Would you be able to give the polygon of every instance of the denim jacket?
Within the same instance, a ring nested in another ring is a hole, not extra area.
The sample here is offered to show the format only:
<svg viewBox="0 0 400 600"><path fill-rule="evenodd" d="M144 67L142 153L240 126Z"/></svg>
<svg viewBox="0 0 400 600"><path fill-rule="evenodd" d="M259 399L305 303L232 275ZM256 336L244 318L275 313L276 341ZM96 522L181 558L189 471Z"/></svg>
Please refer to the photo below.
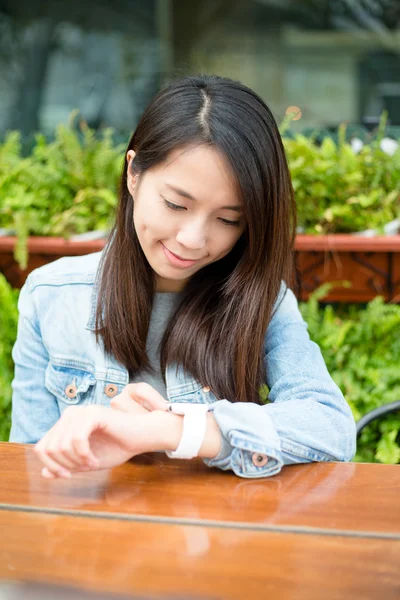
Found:
<svg viewBox="0 0 400 600"><path fill-rule="evenodd" d="M330 377L318 346L309 339L306 322L302 319L294 294L282 284L280 298L266 333L264 351L270 402L264 405L249 403L233 403L226 399L217 400L207 385L202 385L180 367L169 365L166 370L167 395L170 402L209 403L222 434L222 449L214 459L203 459L207 465L234 472L240 477L257 478L276 475L284 465L315 461L350 461L355 453L355 423L349 407L338 387ZM95 404L110 406L110 390L121 392L129 380L128 370L103 350L102 343L96 344L94 331L97 296L95 281L101 253L77 257L65 257L38 269L29 276L20 294L18 335L13 350L15 373L13 385L12 424L10 442L35 443L54 425L67 406ZM72 384L77 389L74 397L67 393Z"/></svg>

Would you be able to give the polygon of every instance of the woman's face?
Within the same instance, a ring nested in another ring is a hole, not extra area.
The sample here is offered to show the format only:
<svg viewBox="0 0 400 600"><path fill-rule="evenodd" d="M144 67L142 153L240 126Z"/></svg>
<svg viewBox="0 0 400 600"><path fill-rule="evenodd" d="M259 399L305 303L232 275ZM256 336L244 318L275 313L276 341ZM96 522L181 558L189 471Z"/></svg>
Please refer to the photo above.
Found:
<svg viewBox="0 0 400 600"><path fill-rule="evenodd" d="M143 251L150 265L156 274L156 289L160 292L180 292L191 276L205 266L221 259L229 253L243 233L246 226L241 202L238 197L229 168L223 156L216 150L204 145L174 150L165 162L145 172L143 176L134 176L130 170L135 154L131 149L127 154L128 166L128 189L134 200L134 226Z"/></svg>

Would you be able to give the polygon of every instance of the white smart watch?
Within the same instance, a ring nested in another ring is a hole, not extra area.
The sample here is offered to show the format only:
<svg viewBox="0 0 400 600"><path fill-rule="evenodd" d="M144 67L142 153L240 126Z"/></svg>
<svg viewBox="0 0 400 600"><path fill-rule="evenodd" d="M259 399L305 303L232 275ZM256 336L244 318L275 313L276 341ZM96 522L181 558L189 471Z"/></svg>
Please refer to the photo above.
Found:
<svg viewBox="0 0 400 600"><path fill-rule="evenodd" d="M181 439L176 451L166 451L168 458L190 459L198 455L205 436L207 421L206 414L210 408L208 404L192 403L170 403L166 410L175 414L184 415L183 424L183 430Z"/></svg>

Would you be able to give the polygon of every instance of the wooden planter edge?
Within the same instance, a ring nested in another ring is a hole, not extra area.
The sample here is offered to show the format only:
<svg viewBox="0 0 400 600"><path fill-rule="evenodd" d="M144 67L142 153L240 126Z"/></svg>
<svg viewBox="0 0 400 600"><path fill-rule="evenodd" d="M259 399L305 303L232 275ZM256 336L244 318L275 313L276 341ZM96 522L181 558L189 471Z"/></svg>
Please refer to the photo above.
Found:
<svg viewBox="0 0 400 600"><path fill-rule="evenodd" d="M295 247L296 269L296 294L299 300L307 300L314 289L327 282L352 281L352 289L345 288L341 285L334 286L324 300L336 302L366 302L380 294L388 301L400 302L400 235L367 237L344 234L333 234L326 236L318 236L298 234L296 238ZM24 272L20 270L13 256L17 237L0 237L0 270L14 287L21 287L27 276L33 269L64 256L75 256L88 254L102 250L106 243L105 239L81 241L74 241L53 237L31 237L26 240L29 258L28 267Z"/></svg>
<svg viewBox="0 0 400 600"><path fill-rule="evenodd" d="M400 252L400 235L367 237L348 234L313 235L300 234L296 235L295 251L328 251L381 252ZM106 239L81 241L73 241L58 237L28 237L27 247L29 253L70 255L81 254L99 251L104 247ZM0 253L6 253L13 252L16 244L17 238L13 236L0 237Z"/></svg>

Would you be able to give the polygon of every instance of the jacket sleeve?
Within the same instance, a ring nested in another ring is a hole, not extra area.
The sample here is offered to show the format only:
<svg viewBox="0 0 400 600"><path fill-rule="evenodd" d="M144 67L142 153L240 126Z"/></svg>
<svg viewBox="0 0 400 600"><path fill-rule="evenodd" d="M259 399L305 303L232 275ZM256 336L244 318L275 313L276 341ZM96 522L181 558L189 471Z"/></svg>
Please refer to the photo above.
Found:
<svg viewBox="0 0 400 600"><path fill-rule="evenodd" d="M354 419L349 406L340 390L329 375L319 347L310 340L306 325L299 310L296 298L291 290L283 286L281 293L282 300L272 318L265 339L265 362L270 403L263 405L251 403L232 403L225 399L215 402L212 406L213 413L222 433L223 441L219 454L214 459L203 459L207 465L233 471L239 476L249 478L267 477L277 474L284 465L316 461L350 461L356 452L356 432Z"/></svg>
<svg viewBox="0 0 400 600"><path fill-rule="evenodd" d="M18 305L19 315L17 339L13 348L12 355L15 365L14 379L12 383L13 392L12 399L12 423L9 441L23 443L36 443L52 426L58 419L60 415L56 398L45 388L45 374L49 359L47 351L43 343L36 309L28 278L20 293Z"/></svg>

